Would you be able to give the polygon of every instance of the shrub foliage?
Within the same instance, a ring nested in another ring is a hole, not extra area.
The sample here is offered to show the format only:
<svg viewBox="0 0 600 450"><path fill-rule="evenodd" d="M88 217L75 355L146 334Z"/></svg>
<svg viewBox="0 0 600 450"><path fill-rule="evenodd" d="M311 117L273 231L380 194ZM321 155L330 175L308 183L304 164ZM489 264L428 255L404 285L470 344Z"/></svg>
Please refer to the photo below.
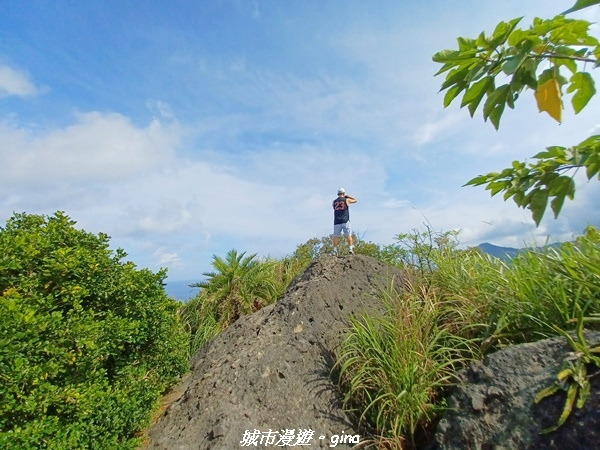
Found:
<svg viewBox="0 0 600 450"><path fill-rule="evenodd" d="M75 229L74 222L60 211L51 216L15 214L0 232L0 447L66 449L135 448L139 431L148 423L150 414L160 395L176 378L187 370L187 336L177 317L178 303L166 296L162 285L166 272L153 273L146 269L138 270L134 264L123 260L127 256L123 250L109 250L109 236L101 233L96 235Z"/></svg>

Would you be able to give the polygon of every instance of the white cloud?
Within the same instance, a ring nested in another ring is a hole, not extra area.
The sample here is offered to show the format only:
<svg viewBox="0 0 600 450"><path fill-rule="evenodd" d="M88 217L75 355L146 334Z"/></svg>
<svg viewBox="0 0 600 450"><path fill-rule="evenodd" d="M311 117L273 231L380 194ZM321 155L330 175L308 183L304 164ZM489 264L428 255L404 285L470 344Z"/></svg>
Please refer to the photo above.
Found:
<svg viewBox="0 0 600 450"><path fill-rule="evenodd" d="M527 9L563 11L556 1L542 6L488 1L463 7L449 6L433 18L430 9L386 3L377 11L357 5L346 8L333 28L321 8L304 7L292 21L284 7L260 11L258 1L252 5L264 31L245 40L252 28L212 30L215 39L207 46L202 25L181 31L186 38L179 40L172 23L165 22L164 43L153 34L157 46L139 46L149 53L113 52L124 83L101 73L98 66L76 65L78 80L96 79L125 93L122 99L89 88L84 82L60 86L54 77L51 96L39 97L50 107L60 103L57 112L83 107L98 110L75 115L74 119L32 113L26 109L10 112L13 123L0 118L1 215L15 209L39 214L63 209L86 230L107 233L141 265L170 266L176 279L207 271L212 253L221 255L231 247L251 253L278 255L292 252L299 243L331 233L331 201L340 185L360 201L351 208L353 228L371 242L390 243L395 235L430 224L437 230L462 229L461 242L474 246L486 239L500 245L521 246L529 237L562 236L582 223L578 216L594 220L594 196L578 188L576 202L581 209L565 206L564 218L556 222L548 219L536 230L529 213L493 197L481 188L458 187L473 176L508 166L512 159L525 159L549 145L571 145L582 140L578 136L598 125L598 108L591 104L577 117L558 126L536 110L530 94L522 96L516 111L507 111L498 132L478 114L473 119L456 104L443 110L443 93L436 93L444 77L432 77L439 67L430 60L433 52L456 45L455 36L476 36L483 28L489 32L497 21L527 13ZM32 95L39 91L24 73L0 76L0 95ZM68 126L51 129L42 127L52 121L72 120ZM137 73L125 70L134 55ZM45 73L32 62L32 73ZM60 74L61 66L48 66ZM149 92L156 92L157 98L148 99ZM249 4L241 16L248 18Z"/></svg>
<svg viewBox="0 0 600 450"><path fill-rule="evenodd" d="M140 189L140 183L136 182L133 189L125 199L127 203L124 205L123 218L130 224L127 232L131 234L166 234L183 232L194 224L201 223L199 216L199 208L195 199L188 200L184 203L178 199L155 197L153 195L160 195L161 188L156 192ZM157 179L160 187L167 181L163 175L156 174L150 178ZM120 190L114 190L113 197L119 196ZM169 195L175 193L171 191L163 193ZM176 178L180 179L177 174L173 174Z"/></svg>
<svg viewBox="0 0 600 450"><path fill-rule="evenodd" d="M171 252L167 249L163 248L159 248L154 251L153 256L154 261L158 266L165 267L177 268L183 266L177 253Z"/></svg>
<svg viewBox="0 0 600 450"><path fill-rule="evenodd" d="M0 149L0 162L4 172L0 186L8 190L26 191L31 188L46 186L56 187L74 184L88 184L121 181L140 175L149 170L168 167L172 160L175 147L179 139L179 132L175 125L164 126L157 118L144 127L137 127L125 116L115 113L90 112L77 115L75 123L64 128L39 132L24 128L19 128L6 124L0 124L0 139L4 144Z"/></svg>
<svg viewBox="0 0 600 450"><path fill-rule="evenodd" d="M461 129L457 126L465 117L455 112L454 113L444 114L442 118L437 120L431 121L423 124L418 127L411 139L419 146L436 141L457 133Z"/></svg>
<svg viewBox="0 0 600 450"><path fill-rule="evenodd" d="M38 93L38 89L30 80L27 74L5 65L0 65L0 97L17 96L23 97L36 95Z"/></svg>
<svg viewBox="0 0 600 450"><path fill-rule="evenodd" d="M160 119L160 118L168 120L172 120L176 118L175 117L171 107L168 103L163 101L150 99L146 101L146 107L154 114Z"/></svg>

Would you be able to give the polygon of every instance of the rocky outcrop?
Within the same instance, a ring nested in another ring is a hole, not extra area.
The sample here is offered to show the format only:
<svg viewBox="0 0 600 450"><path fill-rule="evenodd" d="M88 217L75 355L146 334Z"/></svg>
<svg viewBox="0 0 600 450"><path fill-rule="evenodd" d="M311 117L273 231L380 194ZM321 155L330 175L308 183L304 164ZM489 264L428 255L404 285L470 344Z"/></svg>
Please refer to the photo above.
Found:
<svg viewBox="0 0 600 450"><path fill-rule="evenodd" d="M574 449L589 450L600 449L600 376L592 377L590 396L581 410L575 407L564 425L551 433L541 435L541 431L556 424L566 403L564 392L546 398L536 405L533 401L537 393L554 382L564 360L572 350L562 337L508 347L487 356L482 360L459 372L460 382L448 398L449 409L439 422L433 441L428 450L502 449L561 450ZM600 333L588 333L586 339L589 343L597 345L600 341Z"/></svg>
<svg viewBox="0 0 600 450"><path fill-rule="evenodd" d="M257 448L353 448L358 442L363 449L367 438L361 435L354 422L341 408L341 398L332 375L333 353L341 341L350 315L364 313L379 314L384 310L374 294L393 279L399 288L404 282L402 273L370 258L357 255L342 258L324 257L315 262L291 284L284 296L276 303L238 321L213 339L192 359L192 372L176 390L175 399L148 432L147 448L163 450ZM593 378L590 396L582 409L574 409L567 422L554 433L540 434L541 430L556 424L564 406L565 394L549 397L536 405L533 400L536 393L553 383L564 359L571 351L563 337L508 347L487 356L459 373L460 382L447 396L449 408L438 423L427 450L571 449L600 450L600 374ZM600 334L589 333L586 339L591 343L600 343Z"/></svg>
<svg viewBox="0 0 600 450"><path fill-rule="evenodd" d="M180 395L164 412L148 433L150 449L230 449L255 442L260 446L283 447L310 443L310 448L350 448L363 439L352 420L341 408L341 398L330 374L334 364L332 353L340 343L350 315L363 313L378 314L383 308L374 296L375 292L393 279L399 287L402 283L402 273L371 258L357 255L340 258L325 256L314 263L290 285L284 296L276 303L238 321L217 336L193 358L191 374L179 389Z"/></svg>

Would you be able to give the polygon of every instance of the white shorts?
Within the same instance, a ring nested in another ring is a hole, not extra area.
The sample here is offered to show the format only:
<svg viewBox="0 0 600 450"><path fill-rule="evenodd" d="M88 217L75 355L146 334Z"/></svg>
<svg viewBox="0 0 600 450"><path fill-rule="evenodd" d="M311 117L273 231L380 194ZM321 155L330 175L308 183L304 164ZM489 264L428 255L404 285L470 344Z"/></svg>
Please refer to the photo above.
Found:
<svg viewBox="0 0 600 450"><path fill-rule="evenodd" d="M334 231L333 233L334 237L339 237L343 232L344 236L350 236L351 234L351 228L349 220L348 222L340 224L334 224Z"/></svg>

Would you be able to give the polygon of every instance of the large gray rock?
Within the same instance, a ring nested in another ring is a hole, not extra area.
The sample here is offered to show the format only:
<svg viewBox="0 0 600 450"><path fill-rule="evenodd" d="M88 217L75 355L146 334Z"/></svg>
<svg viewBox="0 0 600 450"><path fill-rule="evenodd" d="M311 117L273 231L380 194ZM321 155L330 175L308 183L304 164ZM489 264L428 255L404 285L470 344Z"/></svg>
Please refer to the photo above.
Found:
<svg viewBox="0 0 600 450"><path fill-rule="evenodd" d="M192 359L192 373L175 390L175 399L148 431L147 449L235 449L251 442L251 433L256 432L256 447L285 448L281 439L289 438L287 447L307 447L296 445L298 441L312 444L307 448L331 448L333 436L344 436L346 443L337 444L336 448L352 448L356 442L348 443L348 436L358 436L363 445L367 436L360 435L355 422L341 409L341 397L332 378L333 353L342 340L349 314L380 314L384 309L373 295L393 277L400 288L403 284L402 273L367 257L354 256L344 258L324 257L314 263L294 282L278 302L254 314L242 318L215 338ZM535 405L533 400L536 393L554 382L562 362L571 350L561 338L508 347L485 357L459 373L461 381L448 396L450 408L439 422L427 450L580 449L600 449L600 375L593 377L591 395L582 410L575 409L566 423L554 433L541 435L539 431L556 423L564 406L564 395L555 395ZM590 343L600 343L600 334L588 333L587 338Z"/></svg>
<svg viewBox="0 0 600 450"><path fill-rule="evenodd" d="M565 403L565 394L561 393L545 399L534 405L534 398L537 393L554 382L564 359L571 351L564 338L554 338L537 342L511 346L489 355L459 373L461 381L448 398L448 405L451 409L444 414L437 427L434 439L427 450L524 449L538 450L553 449L561 450L580 449L584 450L600 449L600 376L592 377L592 387L590 396L582 409L575 408L565 424L556 431L549 434L539 434L542 430L557 423ZM600 343L600 333L588 333L586 339L590 343Z"/></svg>
<svg viewBox="0 0 600 450"><path fill-rule="evenodd" d="M358 255L343 258L323 257L314 263L292 283L283 297L276 303L238 321L217 336L193 358L191 374L179 388L180 396L164 412L148 433L150 449L228 449L239 448L244 437L256 431L264 441L257 446L262 447L269 436L273 439L268 446L282 448L282 437L295 436L288 446L293 446L301 436L307 437L313 432L310 448L330 448L334 434L349 442L348 436L360 435L354 422L341 408L341 398L330 374L334 363L332 354L342 339L349 315L365 312L376 315L382 311L382 305L372 295L394 276L398 286L402 286L402 273L371 258ZM336 448L351 448L358 438L353 436L354 443L338 444Z"/></svg>

